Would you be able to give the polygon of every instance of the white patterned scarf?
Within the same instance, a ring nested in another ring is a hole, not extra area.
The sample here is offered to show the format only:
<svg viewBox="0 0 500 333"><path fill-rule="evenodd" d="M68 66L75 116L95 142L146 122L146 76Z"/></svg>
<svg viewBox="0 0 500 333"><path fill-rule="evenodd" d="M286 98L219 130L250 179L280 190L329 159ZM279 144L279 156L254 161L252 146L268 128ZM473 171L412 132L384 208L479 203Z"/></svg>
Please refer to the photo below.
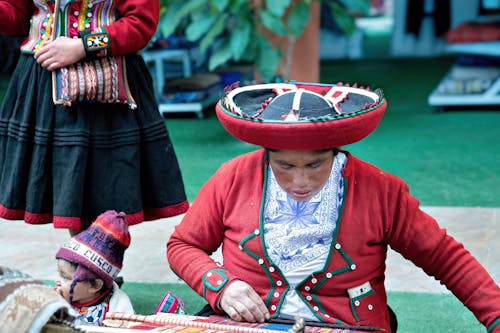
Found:
<svg viewBox="0 0 500 333"><path fill-rule="evenodd" d="M270 166L267 187L264 217L264 235L267 253L273 262L285 273L293 270L313 260L324 262L329 252L331 243L343 197L343 183L342 172L346 159L346 155L340 152L335 157L329 178L322 190L309 200L304 202L295 201L291 196L281 189L277 182Z"/></svg>
<svg viewBox="0 0 500 333"><path fill-rule="evenodd" d="M317 319L298 294L296 287L301 281L314 272L323 269L330 250L343 199L344 183L342 174L347 158L345 154L339 152L335 157L329 178L323 189L307 202L297 202L279 187L270 167L266 191L266 199L264 215L264 237L267 253L274 264L278 266L283 273L290 288L285 296L279 316L283 318L293 319L295 315L300 314L304 319L316 321Z"/></svg>

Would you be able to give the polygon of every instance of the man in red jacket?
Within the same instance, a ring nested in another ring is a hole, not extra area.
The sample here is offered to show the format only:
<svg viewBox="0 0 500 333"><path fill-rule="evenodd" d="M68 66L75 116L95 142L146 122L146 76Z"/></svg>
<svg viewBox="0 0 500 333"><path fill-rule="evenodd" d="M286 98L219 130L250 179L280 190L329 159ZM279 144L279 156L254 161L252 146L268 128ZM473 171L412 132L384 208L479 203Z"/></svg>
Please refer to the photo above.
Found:
<svg viewBox="0 0 500 333"><path fill-rule="evenodd" d="M387 247L394 249L445 285L492 332L500 333L500 289L479 262L458 242L441 229L433 218L422 211L417 200L411 196L407 185L400 179L356 158L339 147L361 140L376 128L386 108L386 101L381 92L348 86L301 84L267 84L237 88L228 93L217 105L217 115L225 128L238 139L264 148L238 157L224 164L204 185L193 204L170 238L167 245L169 263L178 276L208 301L212 311L225 314L237 321L261 322L275 318L293 318L298 315L309 321L378 327L395 333L398 321L388 306L384 280ZM222 245L223 264L216 263L208 256Z"/></svg>

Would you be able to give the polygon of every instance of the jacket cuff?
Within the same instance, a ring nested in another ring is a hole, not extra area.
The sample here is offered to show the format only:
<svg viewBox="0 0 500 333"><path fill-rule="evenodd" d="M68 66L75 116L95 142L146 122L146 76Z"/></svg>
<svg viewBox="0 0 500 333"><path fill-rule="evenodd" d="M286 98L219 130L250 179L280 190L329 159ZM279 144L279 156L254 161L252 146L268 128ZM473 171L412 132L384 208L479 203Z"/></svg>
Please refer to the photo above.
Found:
<svg viewBox="0 0 500 333"><path fill-rule="evenodd" d="M487 332L489 333L496 332L496 328L499 332L500 330L500 318L498 318L488 327Z"/></svg>
<svg viewBox="0 0 500 333"><path fill-rule="evenodd" d="M108 56L109 55L111 42L110 41L110 37L106 30L102 26L102 28L84 30L79 32L79 37L82 39L87 57L91 58Z"/></svg>
<svg viewBox="0 0 500 333"><path fill-rule="evenodd" d="M215 268L210 270L205 273L202 279L203 283L203 296L211 306L213 310L220 313L224 313L218 306L218 300L221 293L226 286L232 281L237 278L229 274L227 270L223 268Z"/></svg>

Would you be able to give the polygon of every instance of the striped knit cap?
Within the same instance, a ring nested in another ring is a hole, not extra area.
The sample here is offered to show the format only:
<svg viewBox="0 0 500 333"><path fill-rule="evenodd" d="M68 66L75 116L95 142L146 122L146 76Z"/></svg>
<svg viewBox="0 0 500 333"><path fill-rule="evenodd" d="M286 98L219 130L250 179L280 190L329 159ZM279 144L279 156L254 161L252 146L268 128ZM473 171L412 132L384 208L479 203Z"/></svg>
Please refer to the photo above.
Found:
<svg viewBox="0 0 500 333"><path fill-rule="evenodd" d="M100 215L87 230L83 231L75 236L69 241L62 246L56 254L56 259L64 259L70 262L78 264L74 277L74 282L83 281L90 279L100 278L104 280L106 289L111 289L114 281L121 269L125 251L128 247L131 241L125 213L109 210Z"/></svg>

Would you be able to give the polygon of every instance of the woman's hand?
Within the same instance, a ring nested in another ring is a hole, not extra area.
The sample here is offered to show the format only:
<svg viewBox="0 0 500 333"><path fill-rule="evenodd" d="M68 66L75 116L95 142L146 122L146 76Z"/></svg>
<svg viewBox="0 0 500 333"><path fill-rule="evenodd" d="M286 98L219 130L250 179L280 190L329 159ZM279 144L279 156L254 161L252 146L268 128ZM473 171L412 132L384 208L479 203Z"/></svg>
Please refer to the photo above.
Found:
<svg viewBox="0 0 500 333"><path fill-rule="evenodd" d="M65 37L59 37L53 41L48 41L35 55L36 61L43 67L50 71L72 64L79 61L85 57L85 50L81 39L76 39Z"/></svg>
<svg viewBox="0 0 500 333"><path fill-rule="evenodd" d="M228 285L224 290L220 298L220 306L230 317L232 319L236 321L259 322L263 322L270 317L269 312L264 303L260 297L249 284L240 280L235 280Z"/></svg>

